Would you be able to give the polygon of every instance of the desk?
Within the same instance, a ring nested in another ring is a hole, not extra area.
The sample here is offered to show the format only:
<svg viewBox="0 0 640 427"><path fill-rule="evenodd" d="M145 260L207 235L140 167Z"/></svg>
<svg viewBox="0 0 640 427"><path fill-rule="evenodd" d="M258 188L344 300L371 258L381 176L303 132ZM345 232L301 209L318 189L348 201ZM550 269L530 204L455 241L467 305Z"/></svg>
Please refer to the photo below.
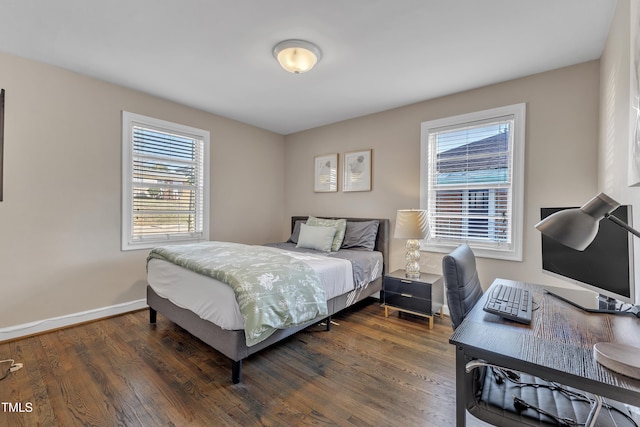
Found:
<svg viewBox="0 0 640 427"><path fill-rule="evenodd" d="M472 359L481 359L489 363L524 372L608 398L640 407L640 381L613 372L599 365L593 358L592 348L595 343L604 341L624 343L640 347L640 319L630 316L588 313L545 292L543 286L497 278L492 285L498 283L530 289L533 296L534 310L531 325L522 325L482 311L489 289L450 338L450 343L456 346L456 423L458 427L464 426L466 419L466 404L471 398L471 376L465 373L465 364Z"/></svg>

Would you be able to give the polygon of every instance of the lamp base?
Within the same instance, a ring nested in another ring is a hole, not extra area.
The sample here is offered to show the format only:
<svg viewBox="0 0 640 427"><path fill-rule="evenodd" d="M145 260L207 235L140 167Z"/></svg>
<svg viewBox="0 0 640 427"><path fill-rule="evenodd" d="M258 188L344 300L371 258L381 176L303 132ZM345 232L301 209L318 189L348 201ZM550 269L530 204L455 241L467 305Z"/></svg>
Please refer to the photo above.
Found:
<svg viewBox="0 0 640 427"><path fill-rule="evenodd" d="M421 272L420 271L414 272L410 272L405 270L405 277L409 279L419 279L421 274Z"/></svg>
<svg viewBox="0 0 640 427"><path fill-rule="evenodd" d="M638 357L640 353L640 348L627 345L614 343L601 342L594 345L593 351L595 360L604 366L616 372L635 379L640 379L640 361Z"/></svg>
<svg viewBox="0 0 640 427"><path fill-rule="evenodd" d="M416 279L420 277L420 266L419 262L421 254L420 253L420 242L415 239L409 239L406 244L407 251L405 255L406 266L405 267L405 274L407 278Z"/></svg>

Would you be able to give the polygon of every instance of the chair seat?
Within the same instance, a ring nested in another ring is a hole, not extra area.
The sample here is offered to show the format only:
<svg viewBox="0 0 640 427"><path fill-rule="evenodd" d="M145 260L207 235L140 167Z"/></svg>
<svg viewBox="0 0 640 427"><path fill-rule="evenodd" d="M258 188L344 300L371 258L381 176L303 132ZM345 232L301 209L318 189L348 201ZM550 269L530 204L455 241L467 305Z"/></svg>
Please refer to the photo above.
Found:
<svg viewBox="0 0 640 427"><path fill-rule="evenodd" d="M468 403L468 411L474 416L497 426L553 426L564 425L571 426L571 423L561 424L555 419L531 408L526 408L521 405L518 411L514 398L521 399L527 404L544 410L558 417L574 420L580 425L584 425L591 409L591 403L576 397L571 397L555 388L556 384L550 383L532 375L520 374L519 379L515 382L505 378L501 379L492 368L478 369L474 384L475 401ZM603 399L603 403L595 425L601 427L637 427L629 416L629 412L625 406L618 402ZM577 394L584 394L583 392L564 386L556 385Z"/></svg>

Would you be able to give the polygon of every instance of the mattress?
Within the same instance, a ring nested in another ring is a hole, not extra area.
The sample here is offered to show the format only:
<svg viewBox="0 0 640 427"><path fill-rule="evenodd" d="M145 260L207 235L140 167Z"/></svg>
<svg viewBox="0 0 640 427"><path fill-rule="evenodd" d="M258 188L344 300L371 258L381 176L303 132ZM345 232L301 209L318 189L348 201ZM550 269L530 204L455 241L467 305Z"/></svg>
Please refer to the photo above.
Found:
<svg viewBox="0 0 640 427"><path fill-rule="evenodd" d="M151 259L148 264L147 280L151 288L160 296L169 300L177 306L190 310L203 319L211 322L223 329L232 330L244 330L244 321L237 303L233 289L228 285L210 277L202 275L163 260ZM326 294L327 300L350 291L365 284L360 277L366 277L374 280L382 273L382 255L378 252L353 251L340 251L330 254L307 250L296 250L294 245L277 245L280 250L306 263L317 272ZM353 265L348 252L352 252L351 257L357 259Z"/></svg>

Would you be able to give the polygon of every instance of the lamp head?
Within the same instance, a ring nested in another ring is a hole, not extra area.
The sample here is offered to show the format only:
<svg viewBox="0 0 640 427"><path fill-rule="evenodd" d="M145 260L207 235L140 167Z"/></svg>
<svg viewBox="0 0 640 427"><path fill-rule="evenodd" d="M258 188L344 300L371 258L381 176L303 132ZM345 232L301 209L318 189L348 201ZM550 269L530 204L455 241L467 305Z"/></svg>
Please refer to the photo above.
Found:
<svg viewBox="0 0 640 427"><path fill-rule="evenodd" d="M596 237L599 227L599 221L616 209L620 204L605 194L600 193L586 203L580 208L563 210L553 214L536 224L536 228L543 234L567 246L580 251L584 251Z"/></svg>

